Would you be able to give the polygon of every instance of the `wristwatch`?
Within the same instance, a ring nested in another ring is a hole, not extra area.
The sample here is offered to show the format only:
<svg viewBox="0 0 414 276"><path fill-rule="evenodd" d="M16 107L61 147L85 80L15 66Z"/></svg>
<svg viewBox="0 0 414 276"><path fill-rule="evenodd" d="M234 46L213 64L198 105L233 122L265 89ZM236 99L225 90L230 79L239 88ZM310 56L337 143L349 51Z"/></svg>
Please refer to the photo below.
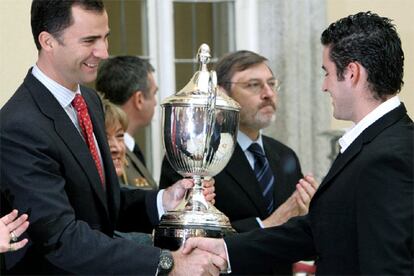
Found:
<svg viewBox="0 0 414 276"><path fill-rule="evenodd" d="M174 264L174 260L172 255L170 251L168 250L161 250L161 252L158 267L158 274L156 275L167 275L172 271Z"/></svg>

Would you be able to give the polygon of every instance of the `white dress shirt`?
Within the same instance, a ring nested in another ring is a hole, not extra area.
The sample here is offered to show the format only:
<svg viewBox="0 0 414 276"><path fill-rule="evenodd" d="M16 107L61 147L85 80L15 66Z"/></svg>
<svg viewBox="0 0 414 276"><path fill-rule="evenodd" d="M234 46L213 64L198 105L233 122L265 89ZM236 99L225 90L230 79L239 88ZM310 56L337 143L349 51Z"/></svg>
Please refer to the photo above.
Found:
<svg viewBox="0 0 414 276"><path fill-rule="evenodd" d="M398 107L401 103L398 96L394 96L378 106L361 120L360 122L355 125L350 129L339 139L340 151L342 154L352 143L362 132L376 121L392 110Z"/></svg>
<svg viewBox="0 0 414 276"><path fill-rule="evenodd" d="M124 135L124 141L126 146L129 150L129 151L133 152L135 145L135 141L134 139L129 133L125 132Z"/></svg>
<svg viewBox="0 0 414 276"><path fill-rule="evenodd" d="M238 143L245 155L248 160L251 167L254 171L255 156L248 149L252 143L258 143L264 152L264 148L263 145L261 131L257 140L251 140L247 135L240 131L238 131L237 140Z"/></svg>

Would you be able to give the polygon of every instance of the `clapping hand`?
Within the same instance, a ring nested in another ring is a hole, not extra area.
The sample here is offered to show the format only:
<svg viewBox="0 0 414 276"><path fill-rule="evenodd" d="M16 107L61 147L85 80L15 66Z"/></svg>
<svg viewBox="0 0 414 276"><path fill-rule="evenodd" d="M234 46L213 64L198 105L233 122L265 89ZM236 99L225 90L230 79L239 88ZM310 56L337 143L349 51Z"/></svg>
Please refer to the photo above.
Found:
<svg viewBox="0 0 414 276"><path fill-rule="evenodd" d="M304 215L308 213L309 207L311 200L319 186L319 184L310 173L299 180L299 181L296 185L296 189L292 195L269 216L269 217L262 221L264 227L271 227L280 225L284 223L293 217L298 216Z"/></svg>

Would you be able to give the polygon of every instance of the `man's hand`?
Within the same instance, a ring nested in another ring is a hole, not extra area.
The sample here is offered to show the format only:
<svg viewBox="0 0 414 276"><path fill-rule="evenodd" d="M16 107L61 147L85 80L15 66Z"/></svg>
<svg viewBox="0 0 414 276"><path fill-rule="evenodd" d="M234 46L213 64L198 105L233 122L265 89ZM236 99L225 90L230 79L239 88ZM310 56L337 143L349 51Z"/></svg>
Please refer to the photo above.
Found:
<svg viewBox="0 0 414 276"><path fill-rule="evenodd" d="M164 210L169 211L175 209L180 203L183 199L186 193L186 191L194 186L194 183L192 179L181 179L171 186L164 190L163 197L163 204ZM214 186L215 182L213 178L203 181L203 194L206 200L213 204L216 203L214 199L216 195L214 192L216 190Z"/></svg>
<svg viewBox="0 0 414 276"><path fill-rule="evenodd" d="M206 200L212 204L214 205L215 203L215 198L216 194L214 193L215 191L215 182L214 178L209 178L208 180L206 179L203 180L203 194Z"/></svg>
<svg viewBox="0 0 414 276"><path fill-rule="evenodd" d="M262 221L264 227L271 227L280 225L284 223L293 217L307 214L309 209L309 204L317 189L319 184L310 173L297 182L295 192L266 219Z"/></svg>
<svg viewBox="0 0 414 276"><path fill-rule="evenodd" d="M192 248L185 251L183 250L179 250L172 253L174 260L174 265L173 269L170 274L174 276L177 275L191 275L189 276L198 275L219 275L220 270L227 268L227 264L226 260L218 256L202 250L196 248Z"/></svg>
<svg viewBox="0 0 414 276"><path fill-rule="evenodd" d="M308 213L311 200L316 192L319 186L319 184L314 178L312 174L309 174L304 176L304 178L300 179L298 184L296 185L297 189L294 193L293 196L295 197L298 208L298 215L305 215Z"/></svg>

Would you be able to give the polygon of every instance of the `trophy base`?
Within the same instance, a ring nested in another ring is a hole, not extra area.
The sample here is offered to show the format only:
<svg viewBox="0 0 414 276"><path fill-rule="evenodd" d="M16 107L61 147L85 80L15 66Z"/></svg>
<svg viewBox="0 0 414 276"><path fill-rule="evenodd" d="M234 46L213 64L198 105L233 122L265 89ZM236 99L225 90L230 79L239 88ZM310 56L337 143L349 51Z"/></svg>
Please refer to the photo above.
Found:
<svg viewBox="0 0 414 276"><path fill-rule="evenodd" d="M195 237L222 238L237 232L232 228L228 219L224 214L216 212L183 211L173 211L171 212L167 212L161 219L161 223L154 229L154 246L174 251L180 248L188 238Z"/></svg>
<svg viewBox="0 0 414 276"><path fill-rule="evenodd" d="M223 238L225 236L236 232L231 231L227 231L223 229L210 229L206 227L202 228L198 226L186 226L181 228L173 227L163 226L161 227L157 227L154 232L154 246L174 251L179 249L185 242L188 238L193 237Z"/></svg>

